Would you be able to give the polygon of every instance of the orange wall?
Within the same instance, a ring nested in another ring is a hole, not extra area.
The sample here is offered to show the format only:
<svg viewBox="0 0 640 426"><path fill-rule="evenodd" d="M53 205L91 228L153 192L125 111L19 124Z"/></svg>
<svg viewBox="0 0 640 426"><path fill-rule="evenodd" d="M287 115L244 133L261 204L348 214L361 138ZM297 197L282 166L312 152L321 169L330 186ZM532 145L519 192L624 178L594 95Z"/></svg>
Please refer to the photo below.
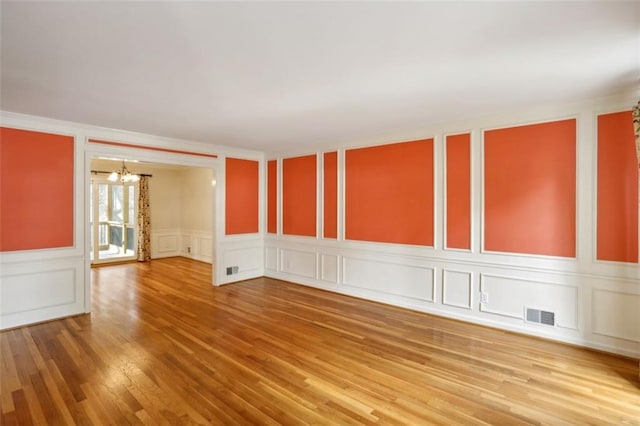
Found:
<svg viewBox="0 0 640 426"><path fill-rule="evenodd" d="M337 238L337 152L324 153L324 179L323 183L324 193L324 238Z"/></svg>
<svg viewBox="0 0 640 426"><path fill-rule="evenodd" d="M598 116L597 181L597 259L602 260L629 262L638 262L638 171L631 111L614 113Z"/></svg>
<svg viewBox="0 0 640 426"><path fill-rule="evenodd" d="M267 162L267 233L277 233L277 160L271 160Z"/></svg>
<svg viewBox="0 0 640 426"><path fill-rule="evenodd" d="M316 180L317 172L316 155L310 155L299 157L283 159L283 189L283 199L282 223L284 235L316 236Z"/></svg>
<svg viewBox="0 0 640 426"><path fill-rule="evenodd" d="M485 188L484 201L485 249L490 251L572 257L576 254L576 119L560 121L486 131L484 135L484 160Z"/></svg>
<svg viewBox="0 0 640 426"><path fill-rule="evenodd" d="M470 158L470 134L465 134L446 136L446 157L447 171L446 182L447 186L446 203L447 220L446 243L447 248L471 249L471 181Z"/></svg>
<svg viewBox="0 0 640 426"><path fill-rule="evenodd" d="M357 149L347 150L345 156L345 239L433 246L433 138L416 141Z"/></svg>
<svg viewBox="0 0 640 426"><path fill-rule="evenodd" d="M258 232L259 171L259 165L258 161L230 158L226 158L226 168L225 179L226 183L225 226L225 233L229 235L233 234L254 233Z"/></svg>
<svg viewBox="0 0 640 426"><path fill-rule="evenodd" d="M10 251L64 247L74 246L74 137L1 127L0 132L0 251Z"/></svg>

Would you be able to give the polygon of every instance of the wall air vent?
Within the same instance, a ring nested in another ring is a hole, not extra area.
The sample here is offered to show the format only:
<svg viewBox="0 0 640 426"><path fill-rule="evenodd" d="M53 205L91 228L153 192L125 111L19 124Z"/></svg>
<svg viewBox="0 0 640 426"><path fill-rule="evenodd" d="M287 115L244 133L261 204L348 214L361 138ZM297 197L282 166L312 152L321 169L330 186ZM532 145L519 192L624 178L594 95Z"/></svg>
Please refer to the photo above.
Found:
<svg viewBox="0 0 640 426"><path fill-rule="evenodd" d="M238 274L239 270L239 267L237 266L226 267L226 275L229 275Z"/></svg>
<svg viewBox="0 0 640 426"><path fill-rule="evenodd" d="M555 313L553 312L535 309L530 308L526 308L526 315L525 317L527 322L553 326L555 326Z"/></svg>

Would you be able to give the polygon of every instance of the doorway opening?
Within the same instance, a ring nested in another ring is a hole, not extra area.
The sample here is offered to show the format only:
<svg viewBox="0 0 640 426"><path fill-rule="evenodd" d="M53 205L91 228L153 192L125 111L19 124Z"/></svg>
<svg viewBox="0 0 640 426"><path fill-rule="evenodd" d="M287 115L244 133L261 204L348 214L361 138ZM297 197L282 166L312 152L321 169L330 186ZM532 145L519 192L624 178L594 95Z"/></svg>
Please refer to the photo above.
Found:
<svg viewBox="0 0 640 426"><path fill-rule="evenodd" d="M89 199L87 221L90 265L138 260L139 230L138 212L142 178L147 176L146 194L143 198L149 203L145 206L146 221L149 225L149 240L147 250L153 260L165 257L184 257L212 264L215 259L215 243L216 211L215 207L216 177L215 168L132 159L123 160L118 158L96 156L88 160L91 172L87 195ZM120 169L124 161L130 173L141 178L140 180L110 180L111 171Z"/></svg>

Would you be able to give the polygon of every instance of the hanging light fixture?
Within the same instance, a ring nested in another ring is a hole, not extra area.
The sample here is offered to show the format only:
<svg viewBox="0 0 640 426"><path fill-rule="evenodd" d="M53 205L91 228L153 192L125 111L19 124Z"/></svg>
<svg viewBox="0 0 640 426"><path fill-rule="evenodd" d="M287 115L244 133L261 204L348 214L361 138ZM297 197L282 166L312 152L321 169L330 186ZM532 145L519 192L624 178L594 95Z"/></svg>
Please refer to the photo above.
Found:
<svg viewBox="0 0 640 426"><path fill-rule="evenodd" d="M124 160L123 160L121 169L117 170L113 172L109 175L108 180L114 182L119 181L124 183L131 182L136 182L140 179L138 175L133 174L126 168Z"/></svg>

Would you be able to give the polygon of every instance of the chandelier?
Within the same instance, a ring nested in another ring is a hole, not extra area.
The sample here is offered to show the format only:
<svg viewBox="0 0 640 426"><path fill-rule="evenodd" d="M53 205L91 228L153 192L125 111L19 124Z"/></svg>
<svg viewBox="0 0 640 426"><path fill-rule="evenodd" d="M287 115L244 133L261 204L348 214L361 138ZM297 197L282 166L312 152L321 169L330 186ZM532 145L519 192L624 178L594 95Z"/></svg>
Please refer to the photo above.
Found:
<svg viewBox="0 0 640 426"><path fill-rule="evenodd" d="M121 169L117 170L113 172L109 175L108 180L114 182L119 181L124 183L131 182L136 182L140 179L139 175L133 174L127 169L123 160Z"/></svg>

